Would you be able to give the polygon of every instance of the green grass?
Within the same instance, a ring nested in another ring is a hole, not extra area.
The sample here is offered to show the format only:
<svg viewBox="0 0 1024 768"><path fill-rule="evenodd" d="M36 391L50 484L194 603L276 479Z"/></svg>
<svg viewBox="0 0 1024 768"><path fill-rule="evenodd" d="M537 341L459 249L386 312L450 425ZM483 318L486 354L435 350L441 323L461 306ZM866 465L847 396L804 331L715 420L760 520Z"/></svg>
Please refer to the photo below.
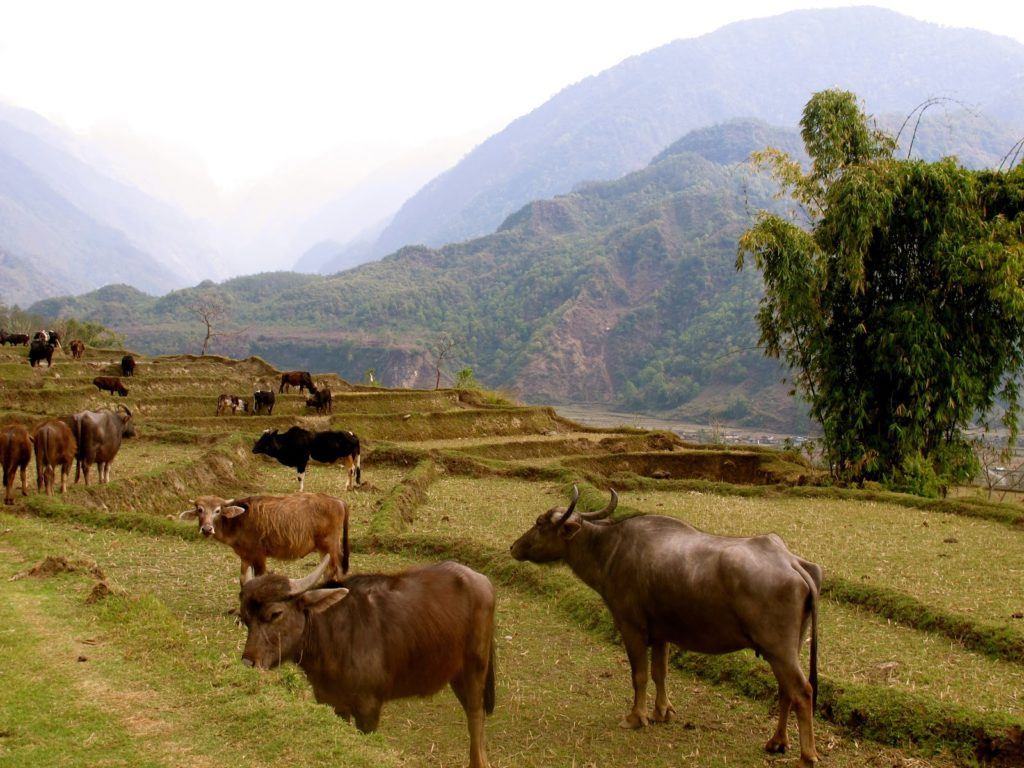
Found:
<svg viewBox="0 0 1024 768"><path fill-rule="evenodd" d="M277 375L263 362L184 357L141 360L127 405L135 410L140 436L125 442L108 486L77 487L53 500L34 494L0 514L0 625L18 630L0 671L0 765L129 765L140 752L155 765L455 765L465 763L466 737L461 711L451 695L387 705L381 733L365 738L313 701L296 667L260 675L237 664L244 633L226 613L237 600L237 559L175 516L197 494L289 493L297 489L294 471L250 452L254 437L265 427L351 428L363 439L364 487L346 493L343 467L310 465L305 488L340 495L351 505L355 569L396 569L417 561L457 558L485 572L499 585L499 709L488 726L493 764L502 765L771 765L793 762L760 753L770 730L774 684L765 664L747 652L718 658L678 653L670 686L681 722L632 734L614 726L629 705L628 671L605 607L567 569L514 563L507 546L548 507L565 504L573 481L580 483L587 508L604 505L609 484L622 490L621 513L652 512L676 515L717 534L742 535L772 531L827 570L821 627L822 692L817 728L826 766L943 766L971 761L981 733L998 741L1024 722L1024 620L1011 618L1023 605L1024 513L1012 505L965 499L936 501L874 491L723 483L714 471L709 479L679 479L698 464L675 438L641 430L583 429L543 408L522 408L453 391L352 390L334 380L335 413L329 418L306 413L303 393L282 396L274 417L213 417L218 392L248 393L256 382L276 386ZM91 352L82 364L60 357L52 370L30 370L19 352L0 350L0 413L31 424L45 416L112 401L96 395L90 379L120 361L120 352ZM118 596L87 606L91 578L77 574L38 581L6 579L47 553L98 561ZM806 473L786 455L756 449L757 465ZM271 563L293 575L313 567L309 557L302 563ZM62 720L50 742L48 720L37 713L53 710ZM734 455L700 451L703 463L733 461ZM653 479L642 474L673 467L673 480ZM1003 744L1008 766L1023 753Z"/></svg>
<svg viewBox="0 0 1024 768"><path fill-rule="evenodd" d="M28 655L42 643L50 653L61 636L83 645L88 661L72 667L94 710L108 718L93 725L113 734L126 730L120 718L131 717L139 740L88 742L53 765L129 765L133 750L144 749L158 765L458 765L464 763L467 740L461 709L448 691L430 699L388 703L379 733L363 737L323 706L314 703L302 674L293 667L260 674L238 663L245 632L225 612L237 603L236 561L227 549L212 542L193 542L112 531L76 531L65 524L2 516L4 560L0 568L0 590L7 605L15 593L49 617L49 626L22 632ZM486 726L493 766L597 765L602 766L674 766L702 755L701 766L760 765L769 762L760 749L773 724L763 705L675 672L670 675L670 689L681 719L675 723L632 733L615 727L629 702L628 668L620 648L597 640L553 607L517 590L503 589L498 602L498 709ZM80 574L9 582L9 576L47 553L96 560L120 595L93 605L83 603L91 580ZM818 725L819 741L828 764L839 768L899 764L899 752L850 739L826 725ZM20 716L21 739L4 747L12 765L25 764L33 737L42 742L52 725ZM357 570L402 568L416 559L363 552L352 563ZM67 695L68 685L38 690L37 709L85 704ZM313 565L311 558L283 569L298 575ZM938 757L931 764L950 766L948 758Z"/></svg>

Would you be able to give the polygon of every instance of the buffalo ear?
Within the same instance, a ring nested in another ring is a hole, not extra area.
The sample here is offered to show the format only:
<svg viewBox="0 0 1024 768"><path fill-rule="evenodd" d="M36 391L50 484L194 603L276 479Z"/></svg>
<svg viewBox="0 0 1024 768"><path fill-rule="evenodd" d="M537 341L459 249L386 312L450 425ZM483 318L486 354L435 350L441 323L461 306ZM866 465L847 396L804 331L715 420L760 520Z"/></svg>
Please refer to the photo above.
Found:
<svg viewBox="0 0 1024 768"><path fill-rule="evenodd" d="M195 519L198 515L198 511L195 507L184 511L179 514L178 517L180 520L184 520Z"/></svg>
<svg viewBox="0 0 1024 768"><path fill-rule="evenodd" d="M558 532L561 537L566 540L571 540L580 530L582 525L579 517L574 515L560 525L558 529Z"/></svg>
<svg viewBox="0 0 1024 768"><path fill-rule="evenodd" d="M246 507L235 505L229 506L222 506L220 511L222 516L228 518L233 518L239 516L247 511Z"/></svg>
<svg viewBox="0 0 1024 768"><path fill-rule="evenodd" d="M310 590L303 593L298 598L304 608L314 613L320 613L328 609L342 600L349 594L348 588L338 587L336 588L326 588Z"/></svg>

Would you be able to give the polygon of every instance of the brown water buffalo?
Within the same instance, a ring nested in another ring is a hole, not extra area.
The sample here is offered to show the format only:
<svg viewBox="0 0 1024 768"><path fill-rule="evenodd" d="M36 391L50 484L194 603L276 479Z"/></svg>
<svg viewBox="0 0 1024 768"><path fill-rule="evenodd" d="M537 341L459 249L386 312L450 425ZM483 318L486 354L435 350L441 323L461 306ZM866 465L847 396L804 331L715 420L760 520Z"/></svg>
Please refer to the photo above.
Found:
<svg viewBox="0 0 1024 768"><path fill-rule="evenodd" d="M19 424L8 424L0 428L0 464L3 468L3 479L5 491L4 498L4 504L13 504L13 489L16 473L20 470L21 479L22 495L27 496L26 470L32 455L32 440L27 429Z"/></svg>
<svg viewBox="0 0 1024 768"><path fill-rule="evenodd" d="M85 349L85 343L79 339L73 339L69 344L69 348L71 352L73 359L78 360L82 359Z"/></svg>
<svg viewBox="0 0 1024 768"><path fill-rule="evenodd" d="M94 378L92 383L101 391L109 391L112 395L116 393L123 397L127 396L129 392L127 388L123 385L120 378L115 376L99 376Z"/></svg>
<svg viewBox="0 0 1024 768"><path fill-rule="evenodd" d="M189 502L194 507L179 514L180 520L196 519L203 536L210 536L230 546L241 559L241 573L251 566L258 576L266 571L267 557L285 560L301 558L315 550L328 555L335 577L347 573L349 565L349 508L345 502L332 496L316 493L299 493L281 496L263 495L228 500L213 496L201 496Z"/></svg>
<svg viewBox="0 0 1024 768"><path fill-rule="evenodd" d="M579 578L602 596L622 637L631 666L634 694L633 707L620 724L633 729L647 725L646 698L648 675L647 648L651 646L652 674L657 690L651 720L668 721L675 715L665 688L669 642L687 650L719 655L751 647L769 662L780 689L780 714L777 729L765 746L769 752L784 752L788 745L786 725L791 707L797 711L802 768L817 762L812 720L817 688L817 617L822 568L791 553L777 534L740 538L706 534L679 520L660 515L641 515L610 523L607 519L617 505L616 493L603 511L586 513L575 511L579 493L575 488L569 508L554 508L539 516L535 524L511 546L513 558L538 563L565 561ZM803 675L798 656L809 623L811 628L810 681Z"/></svg>
<svg viewBox="0 0 1024 768"><path fill-rule="evenodd" d="M57 466L61 466L61 475L60 490L62 494L66 491L67 477L71 470L77 450L77 444L73 433L66 422L54 419L45 422L36 428L33 437L37 474L37 488L52 496L54 492L55 470Z"/></svg>
<svg viewBox="0 0 1024 768"><path fill-rule="evenodd" d="M83 411L62 419L71 429L78 445L75 483L82 477L88 486L91 464L97 464L100 476L99 483L109 482L111 464L120 448L123 438L132 437L136 434L131 411L121 404L116 411L102 409L98 411Z"/></svg>
<svg viewBox="0 0 1024 768"><path fill-rule="evenodd" d="M384 701L416 696L429 696L449 684L466 713L470 740L469 768L488 768L484 734L484 716L493 712L495 702L494 589L487 577L453 561L412 569L396 574L360 574L316 587L328 563L327 559L305 579L289 579L273 573L245 581L240 594L240 617L249 629L242 662L260 668L273 668L288 660L297 663L311 683L316 701L329 705L346 720L353 716L360 732L376 731Z"/></svg>
<svg viewBox="0 0 1024 768"><path fill-rule="evenodd" d="M22 345L28 346L30 339L29 334L18 333L6 335L3 339L3 344L10 344L11 346Z"/></svg>
<svg viewBox="0 0 1024 768"><path fill-rule="evenodd" d="M316 393L316 388L314 384L310 373L306 371L291 371L282 373L279 388L279 392L287 392L291 386L299 387L300 391L305 388L311 394Z"/></svg>

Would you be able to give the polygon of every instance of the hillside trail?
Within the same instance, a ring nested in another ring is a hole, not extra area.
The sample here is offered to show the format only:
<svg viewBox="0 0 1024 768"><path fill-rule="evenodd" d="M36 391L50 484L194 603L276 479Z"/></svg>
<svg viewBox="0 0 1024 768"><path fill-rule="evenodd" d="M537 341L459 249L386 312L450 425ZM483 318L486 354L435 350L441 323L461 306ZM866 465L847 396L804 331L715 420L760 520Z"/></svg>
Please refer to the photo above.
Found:
<svg viewBox="0 0 1024 768"><path fill-rule="evenodd" d="M8 585L6 592L11 607L38 650L39 658L46 659L47 675L69 681L65 693L74 705L97 708L111 718L130 737L138 755L144 755L148 764L177 768L215 768L218 764L206 756L193 753L187 730L172 716L173 706L164 694L140 681L129 663L108 644L75 621L70 611L46 612L41 600L54 599L40 596L27 580ZM106 670L119 669L115 679L108 677ZM67 598L62 591L55 599L64 602ZM64 615L58 622L56 614Z"/></svg>

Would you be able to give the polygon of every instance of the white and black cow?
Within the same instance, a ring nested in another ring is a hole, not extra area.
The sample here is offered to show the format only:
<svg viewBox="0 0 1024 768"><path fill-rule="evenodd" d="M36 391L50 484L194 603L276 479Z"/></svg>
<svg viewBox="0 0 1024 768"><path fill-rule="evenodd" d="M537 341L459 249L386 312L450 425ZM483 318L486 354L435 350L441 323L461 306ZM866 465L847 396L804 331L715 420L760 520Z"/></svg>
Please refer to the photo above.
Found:
<svg viewBox="0 0 1024 768"><path fill-rule="evenodd" d="M297 469L300 493L304 488L304 475L309 461L331 464L344 460L348 470L346 491L361 483L361 463L359 438L350 431L311 431L295 426L281 434L276 430L265 430L254 446L253 453L266 455L276 459L282 464Z"/></svg>

